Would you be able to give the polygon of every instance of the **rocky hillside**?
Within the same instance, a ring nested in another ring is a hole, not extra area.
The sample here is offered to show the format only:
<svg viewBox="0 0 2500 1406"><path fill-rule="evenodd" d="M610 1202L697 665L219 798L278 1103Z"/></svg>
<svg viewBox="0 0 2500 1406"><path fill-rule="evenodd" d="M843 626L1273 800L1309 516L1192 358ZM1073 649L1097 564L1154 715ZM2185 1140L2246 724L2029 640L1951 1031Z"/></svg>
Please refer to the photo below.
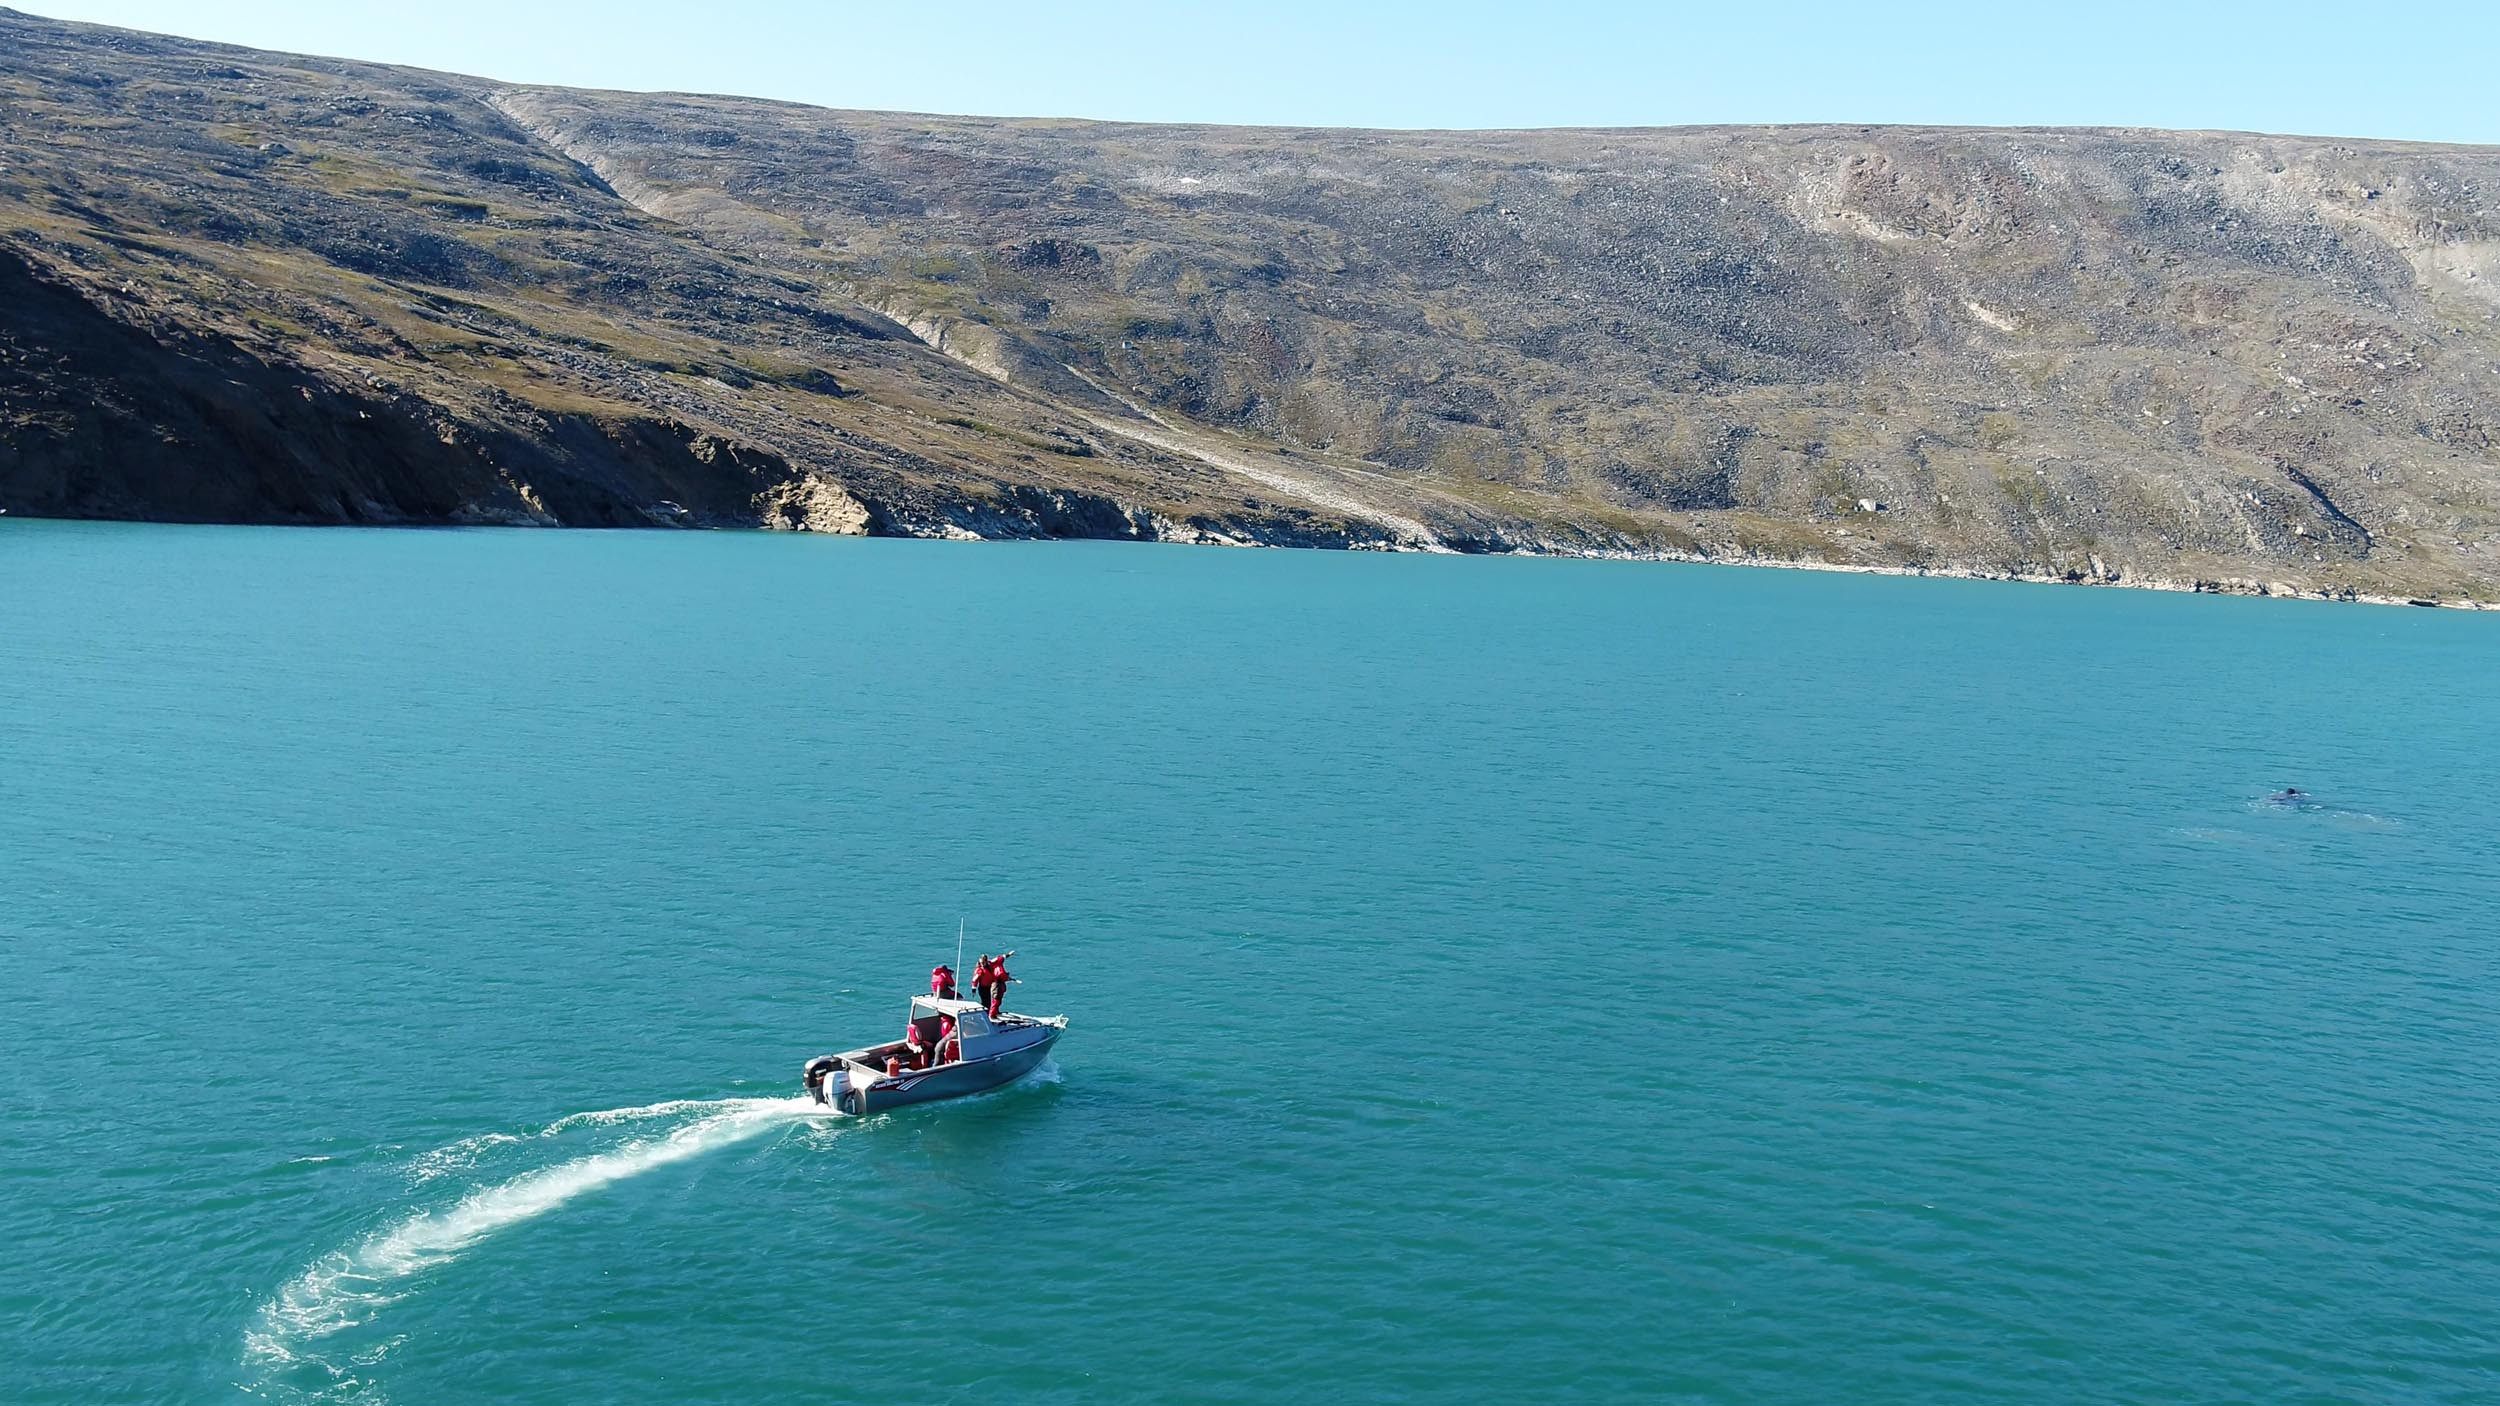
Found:
<svg viewBox="0 0 2500 1406"><path fill-rule="evenodd" d="M845 531L1149 537L1662 554L2448 599L2500 598L2500 149L2158 132L1812 128L1400 133L1163 127L862 114L745 100L541 90L0 16L0 505L21 512L256 520L744 523Z"/></svg>
<svg viewBox="0 0 2500 1406"><path fill-rule="evenodd" d="M790 276L638 207L494 110L484 84L409 71L270 55L0 14L0 507L20 514L263 522L711 524L952 535L1240 536L1321 543L1378 540L1380 529L1306 503L1244 493L1236 475L1133 439L1095 433L1084 418L952 360L833 285Z"/></svg>

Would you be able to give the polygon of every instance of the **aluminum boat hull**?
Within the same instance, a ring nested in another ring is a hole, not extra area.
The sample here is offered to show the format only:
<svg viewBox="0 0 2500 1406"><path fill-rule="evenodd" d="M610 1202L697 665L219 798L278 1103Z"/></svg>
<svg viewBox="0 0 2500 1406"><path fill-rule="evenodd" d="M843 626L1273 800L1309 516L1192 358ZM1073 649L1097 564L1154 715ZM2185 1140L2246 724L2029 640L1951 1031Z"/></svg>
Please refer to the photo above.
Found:
<svg viewBox="0 0 2500 1406"><path fill-rule="evenodd" d="M1001 1030L1001 1035L1031 1035L1028 1041L974 1059L883 1077L864 1088L842 1087L832 1090L831 1107L860 1116L901 1107L977 1094L1005 1085L1033 1071L1044 1061L1063 1029L1055 1024L1038 1023ZM843 1083L838 1072L832 1082Z"/></svg>

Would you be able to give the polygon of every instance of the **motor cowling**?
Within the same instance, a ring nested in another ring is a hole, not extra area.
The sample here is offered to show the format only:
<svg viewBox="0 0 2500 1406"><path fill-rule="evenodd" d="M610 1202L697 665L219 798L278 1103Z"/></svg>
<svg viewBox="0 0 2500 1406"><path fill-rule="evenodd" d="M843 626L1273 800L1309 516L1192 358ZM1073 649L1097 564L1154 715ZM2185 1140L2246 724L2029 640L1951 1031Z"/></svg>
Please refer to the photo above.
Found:
<svg viewBox="0 0 2500 1406"><path fill-rule="evenodd" d="M844 1079L845 1089L839 1096L836 1106L845 1112L858 1116L865 1116L868 1110L867 1099L868 1090L877 1082L876 1076L866 1070L850 1070Z"/></svg>
<svg viewBox="0 0 2500 1406"><path fill-rule="evenodd" d="M830 1077L839 1067L841 1062L837 1057L823 1056L810 1061L803 1069L803 1088L816 1103L825 1104L832 1102L832 1091L830 1087Z"/></svg>

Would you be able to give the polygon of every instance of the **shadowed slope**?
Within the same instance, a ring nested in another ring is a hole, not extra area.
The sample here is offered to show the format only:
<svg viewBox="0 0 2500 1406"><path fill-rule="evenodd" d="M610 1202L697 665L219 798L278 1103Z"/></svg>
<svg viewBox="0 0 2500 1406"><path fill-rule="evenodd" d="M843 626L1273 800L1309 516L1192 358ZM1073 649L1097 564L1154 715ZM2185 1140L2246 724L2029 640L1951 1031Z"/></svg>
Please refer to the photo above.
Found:
<svg viewBox="0 0 2500 1406"><path fill-rule="evenodd" d="M1194 536L1191 518L1285 540L1346 541L1347 525L1325 511L1247 503L1228 475L1116 436L933 352L901 327L837 292L772 272L640 211L479 101L476 85L434 74L254 53L0 14L0 365L9 434L0 445L0 507L58 514L266 521L523 521L592 524L701 522L903 532Z"/></svg>

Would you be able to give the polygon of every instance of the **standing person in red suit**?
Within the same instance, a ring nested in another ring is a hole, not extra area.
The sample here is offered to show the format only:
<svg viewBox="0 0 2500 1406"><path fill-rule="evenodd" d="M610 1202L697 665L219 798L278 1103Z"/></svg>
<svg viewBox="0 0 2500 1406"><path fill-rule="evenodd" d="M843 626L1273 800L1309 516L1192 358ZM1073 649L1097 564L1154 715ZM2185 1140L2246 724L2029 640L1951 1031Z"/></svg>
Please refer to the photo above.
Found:
<svg viewBox="0 0 2500 1406"><path fill-rule="evenodd" d="M957 994L956 976L951 967L943 963L933 968L931 978L931 995L944 999L955 999Z"/></svg>
<svg viewBox="0 0 2500 1406"><path fill-rule="evenodd" d="M987 952L979 955L971 976L971 984L977 1001L986 1007L990 1001L989 984L994 959Z"/></svg>
<svg viewBox="0 0 2500 1406"><path fill-rule="evenodd" d="M1009 974L1005 964L1008 958L1014 955L1013 949L992 960L987 1001L987 1013L994 1020L1000 1017L1006 985L1017 980Z"/></svg>

